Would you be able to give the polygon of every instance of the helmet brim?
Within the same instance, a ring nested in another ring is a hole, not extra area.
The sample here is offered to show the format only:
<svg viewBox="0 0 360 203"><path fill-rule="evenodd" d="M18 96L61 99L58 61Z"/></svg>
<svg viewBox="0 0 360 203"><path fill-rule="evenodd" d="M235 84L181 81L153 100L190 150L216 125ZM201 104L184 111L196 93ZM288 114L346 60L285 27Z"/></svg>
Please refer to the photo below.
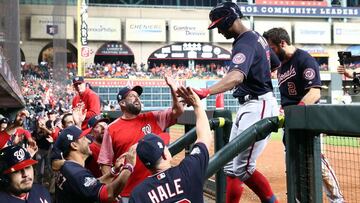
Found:
<svg viewBox="0 0 360 203"><path fill-rule="evenodd" d="M213 21L208 27L209 30L216 28L220 22L224 17L222 17L218 19Z"/></svg>

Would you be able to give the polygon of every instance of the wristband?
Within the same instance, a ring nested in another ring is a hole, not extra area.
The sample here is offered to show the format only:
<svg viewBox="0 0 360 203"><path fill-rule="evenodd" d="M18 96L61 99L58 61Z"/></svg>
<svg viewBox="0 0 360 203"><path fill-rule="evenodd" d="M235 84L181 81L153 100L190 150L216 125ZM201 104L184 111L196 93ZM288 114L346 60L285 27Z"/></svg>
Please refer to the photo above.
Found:
<svg viewBox="0 0 360 203"><path fill-rule="evenodd" d="M302 101L300 101L297 105L301 106L305 106L306 104Z"/></svg>
<svg viewBox="0 0 360 203"><path fill-rule="evenodd" d="M121 171L125 170L129 170L131 174L132 172L133 174L134 168L134 166L129 163L127 163L127 164L123 166Z"/></svg>
<svg viewBox="0 0 360 203"><path fill-rule="evenodd" d="M118 167L117 170L115 167L111 167L110 173L114 176L120 175L119 174L120 171Z"/></svg>

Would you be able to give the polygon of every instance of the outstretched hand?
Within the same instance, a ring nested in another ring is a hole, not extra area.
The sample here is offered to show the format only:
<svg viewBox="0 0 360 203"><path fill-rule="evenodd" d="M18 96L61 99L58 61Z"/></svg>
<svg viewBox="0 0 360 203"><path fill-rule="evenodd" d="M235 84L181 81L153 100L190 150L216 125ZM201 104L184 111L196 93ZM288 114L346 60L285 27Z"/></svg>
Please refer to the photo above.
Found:
<svg viewBox="0 0 360 203"><path fill-rule="evenodd" d="M165 76L165 81L170 88L175 91L177 90L177 85L175 80L170 76Z"/></svg>
<svg viewBox="0 0 360 203"><path fill-rule="evenodd" d="M196 93L191 87L186 87L182 86L180 87L179 87L176 93L182 98L182 102L188 105L189 106L193 106L194 108L202 104L201 103L199 96Z"/></svg>

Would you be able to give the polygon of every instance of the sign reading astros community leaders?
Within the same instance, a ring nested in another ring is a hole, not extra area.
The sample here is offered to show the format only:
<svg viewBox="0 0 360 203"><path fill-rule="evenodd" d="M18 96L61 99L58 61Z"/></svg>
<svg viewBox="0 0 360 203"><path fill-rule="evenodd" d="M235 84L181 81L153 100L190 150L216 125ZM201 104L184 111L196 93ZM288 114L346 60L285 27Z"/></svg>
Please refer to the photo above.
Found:
<svg viewBox="0 0 360 203"><path fill-rule="evenodd" d="M301 16L310 17L323 17L344 18L360 18L360 8L354 7L316 7L294 6L286 6L264 5L239 5L241 11L243 12L244 16L284 16L297 17Z"/></svg>

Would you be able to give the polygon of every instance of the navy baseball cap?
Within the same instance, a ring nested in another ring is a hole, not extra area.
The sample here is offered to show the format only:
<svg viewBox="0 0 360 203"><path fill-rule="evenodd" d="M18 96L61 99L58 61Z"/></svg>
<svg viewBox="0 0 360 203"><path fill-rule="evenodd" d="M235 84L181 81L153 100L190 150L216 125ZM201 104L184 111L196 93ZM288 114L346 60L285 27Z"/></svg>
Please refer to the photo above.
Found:
<svg viewBox="0 0 360 203"><path fill-rule="evenodd" d="M117 95L117 98L118 102L119 102L125 98L130 91L134 91L138 93L139 97L142 94L143 90L144 89L140 86L136 86L131 89L129 87L125 87L120 89Z"/></svg>
<svg viewBox="0 0 360 203"><path fill-rule="evenodd" d="M103 114L98 114L100 115L96 115L90 118L88 122L88 128L91 128L95 127L96 124L100 122L104 122L109 123L109 119L104 116Z"/></svg>
<svg viewBox="0 0 360 203"><path fill-rule="evenodd" d="M79 84L84 83L84 78L80 76L78 77L74 77L73 80L73 84Z"/></svg>
<svg viewBox="0 0 360 203"><path fill-rule="evenodd" d="M30 154L27 150L22 147L18 145L12 145L14 146L10 146L3 148L0 152L0 162L2 166L1 167L1 174L9 174L23 169L27 167L37 163L37 161L32 159Z"/></svg>
<svg viewBox="0 0 360 203"><path fill-rule="evenodd" d="M87 135L87 133L83 132L81 129L74 125L66 128L61 131L60 134L57 139L55 144L58 149L62 152L64 153L69 151L70 149L70 144L83 137Z"/></svg>
<svg viewBox="0 0 360 203"><path fill-rule="evenodd" d="M155 165L162 155L164 151L165 145L162 139L158 136L150 133L150 134L145 135L141 140L139 140L136 150L137 154L139 158L143 163L146 167L151 168L155 166Z"/></svg>

